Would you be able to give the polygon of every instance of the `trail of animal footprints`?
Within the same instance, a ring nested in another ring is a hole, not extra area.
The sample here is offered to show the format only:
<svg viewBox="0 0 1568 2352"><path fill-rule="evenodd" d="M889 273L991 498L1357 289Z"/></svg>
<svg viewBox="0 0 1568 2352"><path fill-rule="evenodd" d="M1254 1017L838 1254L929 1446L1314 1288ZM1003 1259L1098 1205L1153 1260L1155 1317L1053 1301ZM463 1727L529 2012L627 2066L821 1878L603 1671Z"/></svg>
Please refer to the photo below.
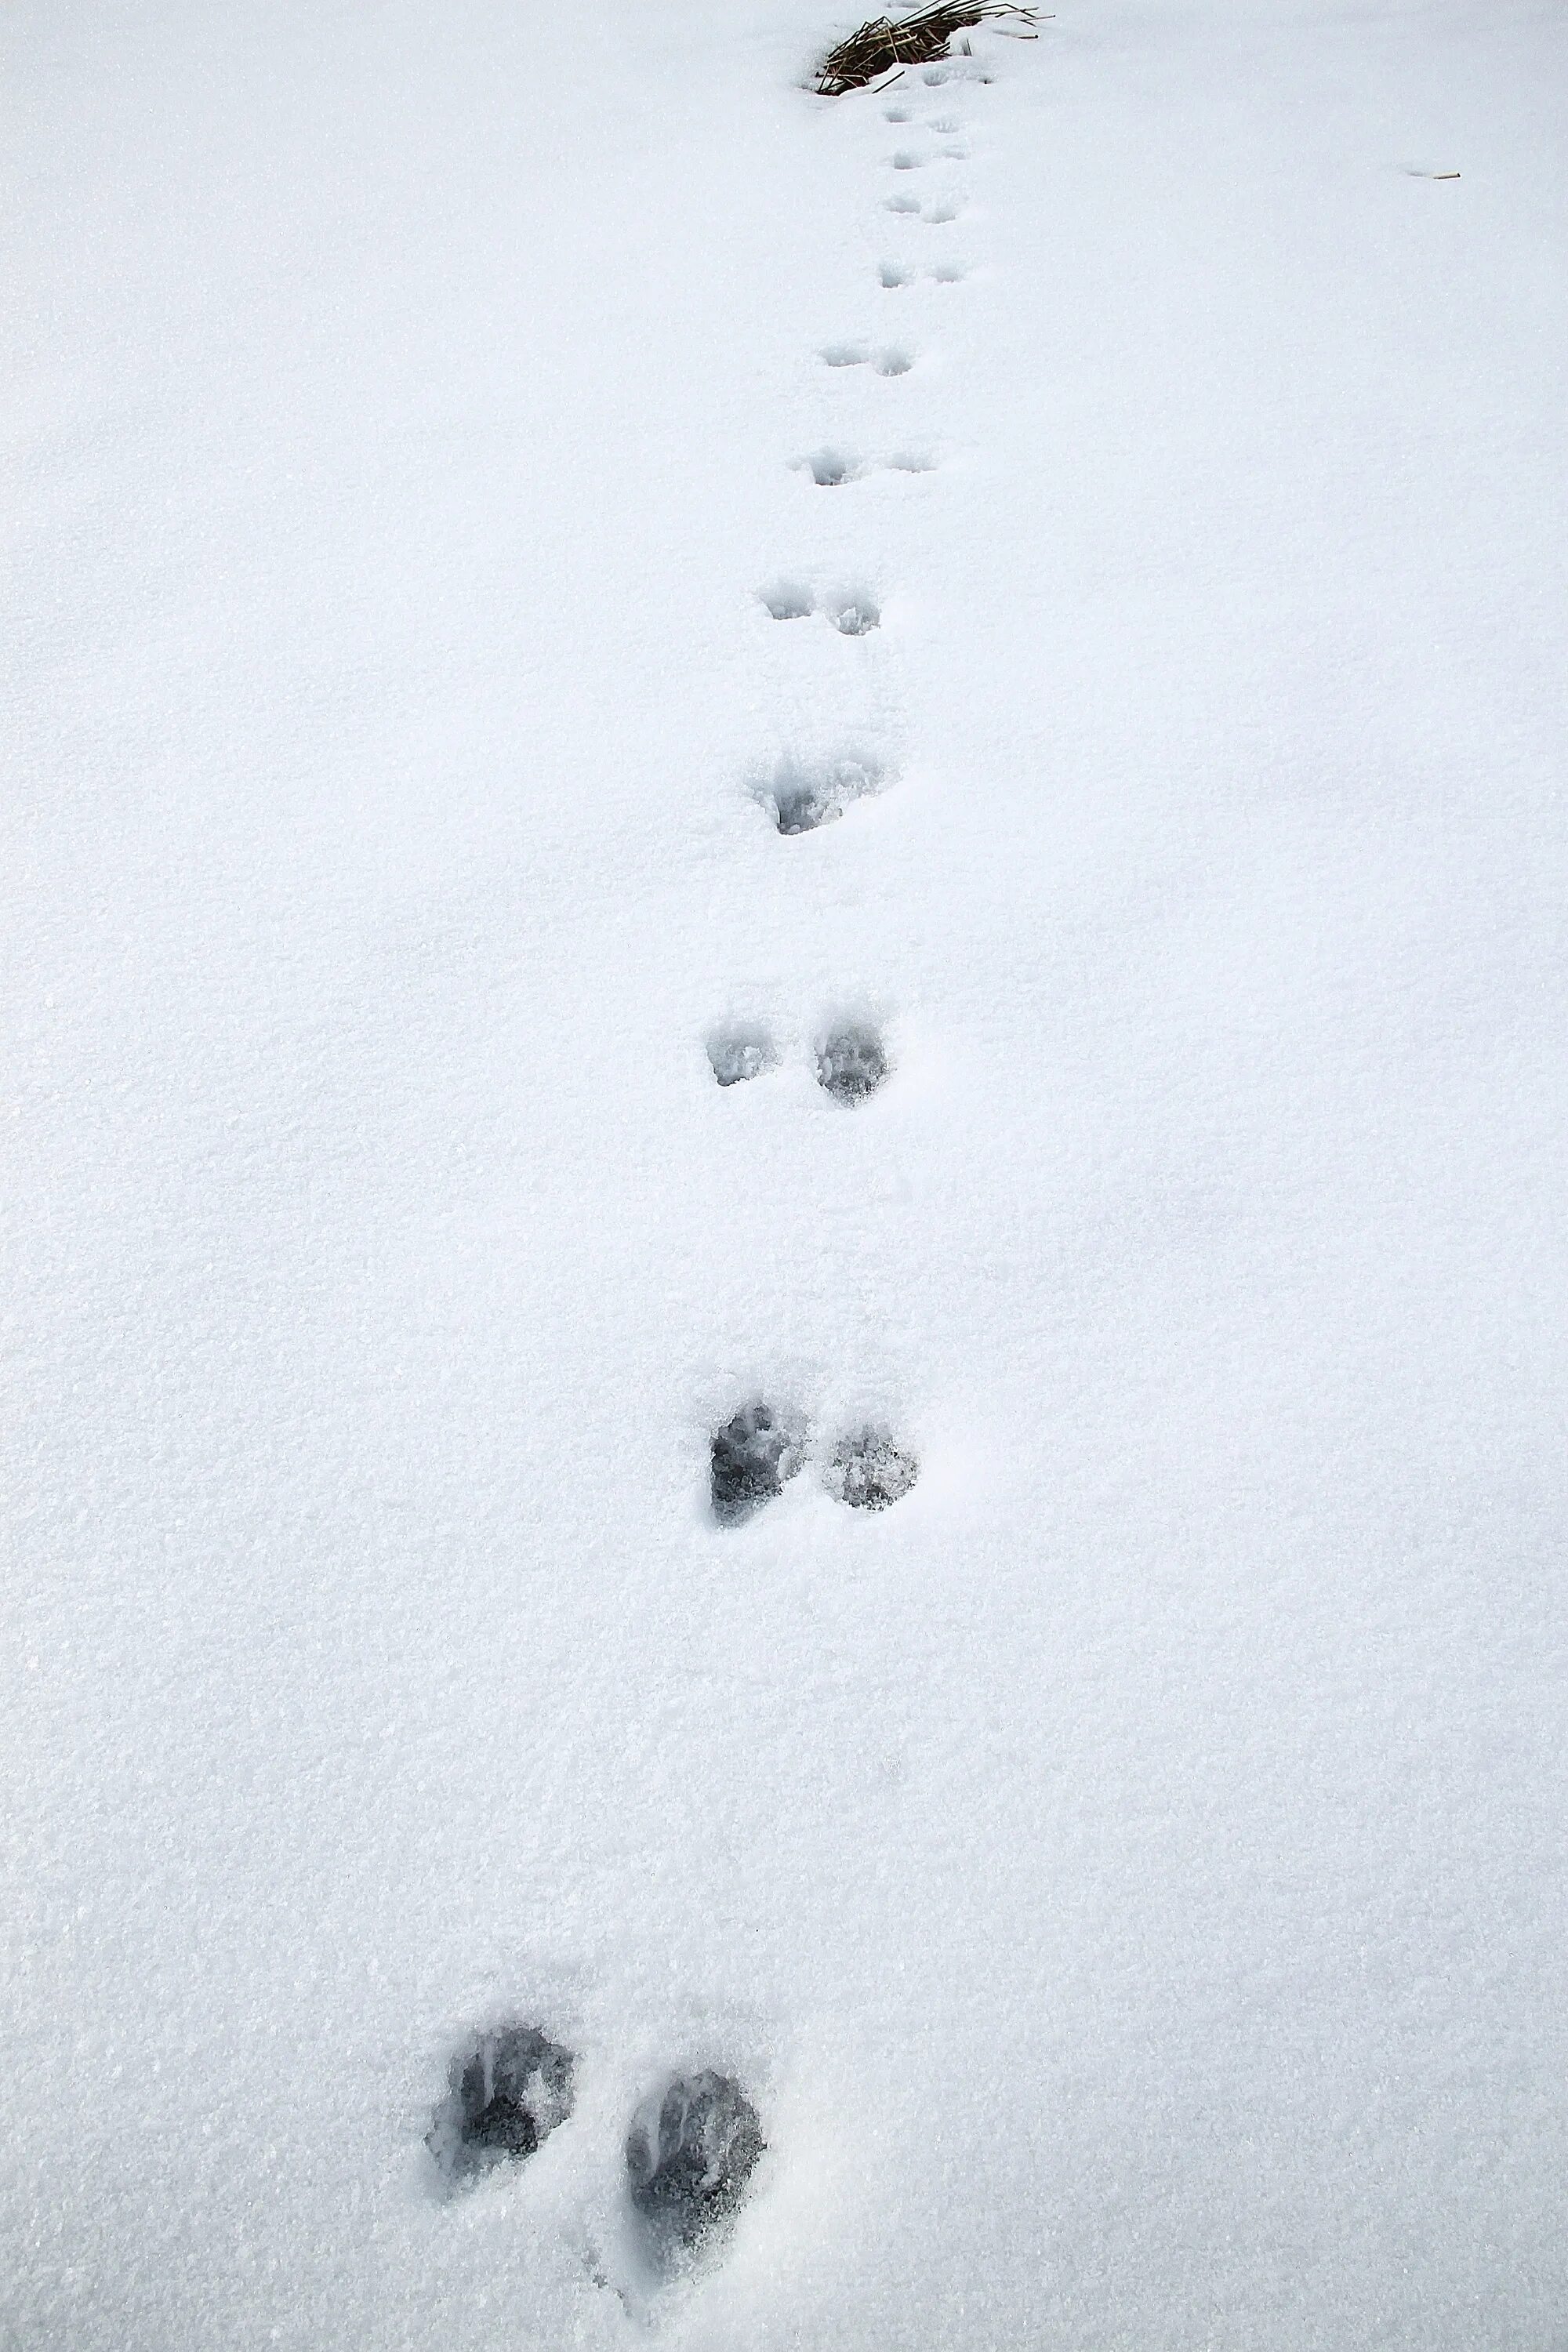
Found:
<svg viewBox="0 0 1568 2352"><path fill-rule="evenodd" d="M620 2158L624 2186L624 2242L610 2266L654 2289L721 2253L767 2149L760 2114L741 2079L716 2066L658 2080L627 2115ZM535 2157L549 2138L575 2126L579 2055L532 2022L507 2022L479 2033L456 2053L426 2141L443 2183L454 2194ZM919 1459L882 1422L869 1420L820 1435L796 1406L753 1394L710 1433L708 1504L715 1529L734 1531L773 1506L809 1463L832 1500L860 1514L885 1513L908 1496L919 1478ZM817 832L892 782L882 759L861 746L831 759L783 759L753 773L750 794L784 840ZM875 1021L841 1017L817 1033L804 1056L822 1094L843 1110L857 1110L879 1093L893 1072L887 1037ZM756 593L772 622L823 622L840 637L862 640L884 626L880 599L865 583L818 584L809 575L783 577ZM710 1035L707 1055L716 1087L727 1093L782 1069L787 1055L766 1024L734 1024ZM815 488L841 488L878 472L912 475L934 471L936 459L914 442L873 460L835 442L788 461ZM965 149L930 143L956 138L963 126L951 115L919 122L910 104L886 108L884 120L927 134L886 158L897 178L965 160ZM889 381L915 374L918 356L908 345L863 338L827 344L816 356L830 372L866 368ZM962 218L963 198L945 188L919 195L898 184L879 209L919 233ZM965 263L942 256L931 261L886 258L876 272L884 289L962 281ZM958 79L984 83L992 77L964 60L926 68L921 79L931 89ZM596 2256L589 2266L600 2284L610 2284Z"/></svg>

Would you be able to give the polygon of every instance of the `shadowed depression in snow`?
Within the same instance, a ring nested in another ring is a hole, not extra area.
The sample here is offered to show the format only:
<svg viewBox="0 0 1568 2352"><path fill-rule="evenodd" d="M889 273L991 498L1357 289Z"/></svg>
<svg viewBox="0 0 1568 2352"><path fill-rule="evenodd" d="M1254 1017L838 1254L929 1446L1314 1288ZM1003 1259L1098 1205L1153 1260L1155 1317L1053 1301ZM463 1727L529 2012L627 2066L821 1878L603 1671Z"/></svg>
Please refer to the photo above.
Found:
<svg viewBox="0 0 1568 2352"><path fill-rule="evenodd" d="M495 2166L527 2158L569 2116L573 2105L575 2061L573 2053L531 2025L518 2024L484 2033L452 2065L450 2092L438 2109L426 2141L440 2168L454 2184L468 2181Z"/></svg>
<svg viewBox="0 0 1568 2352"><path fill-rule="evenodd" d="M726 1088L752 1080L777 1066L778 1053L772 1042L762 1030L746 1026L715 1034L710 1040L708 1049L710 1066L719 1087Z"/></svg>
<svg viewBox="0 0 1568 2352"><path fill-rule="evenodd" d="M710 1498L714 1517L721 1526L734 1527L743 1523L782 1491L784 1482L798 1472L805 1455L805 1427L799 1417L759 1401L740 1409L711 1440L710 1478Z"/></svg>
<svg viewBox="0 0 1568 2352"><path fill-rule="evenodd" d="M885 1509L907 1495L917 1481L919 1466L913 1455L899 1445L887 1429L868 1425L840 1439L830 1453L824 1475L824 1482L834 1497L853 1508L875 1511Z"/></svg>
<svg viewBox="0 0 1568 2352"><path fill-rule="evenodd" d="M757 2111L737 2081L715 2071L706 2070L676 2079L635 2123L626 2144L629 2197L642 2227L647 2252L656 2269L671 2269L690 2259L737 2214L764 2144Z"/></svg>
<svg viewBox="0 0 1568 2352"><path fill-rule="evenodd" d="M834 1100L849 1107L863 1102L880 1087L888 1074L889 1065L885 1047L877 1031L866 1024L849 1023L832 1030L818 1046L816 1067L818 1083Z"/></svg>
<svg viewBox="0 0 1568 2352"><path fill-rule="evenodd" d="M777 831L786 836L803 835L841 817L854 802L879 790L884 779L879 764L864 756L848 756L826 761L781 761L767 783L759 789L758 797L772 808Z"/></svg>

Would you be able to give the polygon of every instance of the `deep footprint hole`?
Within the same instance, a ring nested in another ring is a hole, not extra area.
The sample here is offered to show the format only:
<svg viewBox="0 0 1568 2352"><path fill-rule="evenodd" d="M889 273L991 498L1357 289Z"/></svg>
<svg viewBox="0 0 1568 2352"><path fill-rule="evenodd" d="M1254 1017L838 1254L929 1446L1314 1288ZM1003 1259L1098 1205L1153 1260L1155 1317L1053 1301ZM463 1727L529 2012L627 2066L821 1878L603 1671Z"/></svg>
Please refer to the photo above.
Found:
<svg viewBox="0 0 1568 2352"><path fill-rule="evenodd" d="M879 264L878 273L879 283L886 289L892 289L905 287L912 282L917 273L912 267L892 262L885 261Z"/></svg>
<svg viewBox="0 0 1568 2352"><path fill-rule="evenodd" d="M743 1406L710 1438L710 1493L714 1518L721 1528L741 1526L781 1493L785 1481L798 1472L805 1455L805 1425L799 1416L760 1399Z"/></svg>
<svg viewBox="0 0 1568 2352"><path fill-rule="evenodd" d="M750 1082L778 1066L779 1052L764 1031L753 1025L739 1025L712 1034L708 1042L708 1056L717 1084L721 1089Z"/></svg>
<svg viewBox="0 0 1568 2352"><path fill-rule="evenodd" d="M865 344L836 343L824 348L820 355L824 363L832 368L845 368L866 363L871 354Z"/></svg>
<svg viewBox="0 0 1568 2352"><path fill-rule="evenodd" d="M832 594L823 598L822 610L836 629L844 635L857 636L868 634L879 626L881 616L879 604L869 593L862 590Z"/></svg>
<svg viewBox="0 0 1568 2352"><path fill-rule="evenodd" d="M883 1041L877 1029L868 1023L847 1022L836 1026L823 1037L816 1050L816 1073L819 1084L834 1101L851 1108L864 1102L882 1086L889 1073L889 1064Z"/></svg>
<svg viewBox="0 0 1568 2352"><path fill-rule="evenodd" d="M575 2055L531 2024L512 2024L482 2034L451 2062L448 2095L437 2108L426 2142L444 2174L456 2185L467 2182L500 2165L526 2160L571 2114L574 2094Z"/></svg>
<svg viewBox="0 0 1568 2352"><path fill-rule="evenodd" d="M786 757L779 762L767 781L754 787L756 797L771 811L779 835L791 837L812 832L840 818L853 802L880 790L885 773L878 763L863 754L847 754L836 760L813 761Z"/></svg>
<svg viewBox="0 0 1568 2352"><path fill-rule="evenodd" d="M825 446L796 462L798 469L808 471L814 483L820 487L839 487L858 479L866 471L863 463L845 451Z"/></svg>
<svg viewBox="0 0 1568 2352"><path fill-rule="evenodd" d="M667 2272L689 2263L715 2236L725 2233L738 2213L765 2145L756 2108L735 2078L711 2069L676 2078L635 2122L625 2147L630 2201L642 2227L646 2251L655 2269Z"/></svg>
<svg viewBox="0 0 1568 2352"><path fill-rule="evenodd" d="M835 1498L850 1507L871 1511L887 1509L909 1494L919 1477L919 1459L897 1443L886 1427L868 1425L846 1434L834 1447L825 1471L825 1484Z"/></svg>
<svg viewBox="0 0 1568 2352"><path fill-rule="evenodd" d="M773 620L783 621L809 617L816 605L811 589L798 582L780 581L759 592L759 600Z"/></svg>

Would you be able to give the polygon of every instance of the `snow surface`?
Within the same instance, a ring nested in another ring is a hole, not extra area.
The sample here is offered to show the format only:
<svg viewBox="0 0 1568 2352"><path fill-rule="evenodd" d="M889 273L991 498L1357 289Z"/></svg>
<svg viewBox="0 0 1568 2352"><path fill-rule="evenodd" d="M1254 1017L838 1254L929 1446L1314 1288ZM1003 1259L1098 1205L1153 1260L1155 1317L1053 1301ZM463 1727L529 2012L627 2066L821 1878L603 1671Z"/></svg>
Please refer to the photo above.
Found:
<svg viewBox="0 0 1568 2352"><path fill-rule="evenodd" d="M21 292L10 839L13 1486L0 2336L30 2352L672 2346L711 2351L1560 2352L1568 2340L1563 1181L1563 11L1555 0L1065 0L1033 46L983 33L949 78L828 103L800 84L845 22L804 1L16 0L8 14L14 279ZM622 2156L630 2119L678 2067L723 2069L756 2100L768 2147L723 2259L660 2292L637 2283ZM533 2158L448 2196L423 2139L471 2037L521 2018L578 2054L576 2107ZM757 1398L810 1423L814 1458L742 1527L710 1513L710 1437ZM823 1481L834 1444L872 1427L920 1456L919 1482L885 1511L847 1510ZM850 763L869 785L816 830L778 833L770 778ZM866 1101L832 1100L815 1060L846 1025L882 1041L889 1075ZM728 1035L762 1047L758 1076L721 1087L709 1055Z"/></svg>

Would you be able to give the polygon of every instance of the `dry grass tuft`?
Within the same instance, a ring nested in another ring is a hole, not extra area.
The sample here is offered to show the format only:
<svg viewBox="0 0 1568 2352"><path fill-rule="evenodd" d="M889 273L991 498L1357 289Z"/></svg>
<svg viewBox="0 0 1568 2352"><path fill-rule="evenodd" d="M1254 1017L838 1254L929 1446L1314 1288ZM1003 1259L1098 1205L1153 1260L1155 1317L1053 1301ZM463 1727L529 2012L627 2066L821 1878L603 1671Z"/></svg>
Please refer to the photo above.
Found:
<svg viewBox="0 0 1568 2352"><path fill-rule="evenodd" d="M905 65L925 63L946 56L952 35L986 20L1006 16L1032 26L1038 12L1031 7L1009 5L1009 0L931 0L931 4L900 19L879 18L868 21L830 50L822 61L815 87L820 94L837 96L862 87Z"/></svg>

